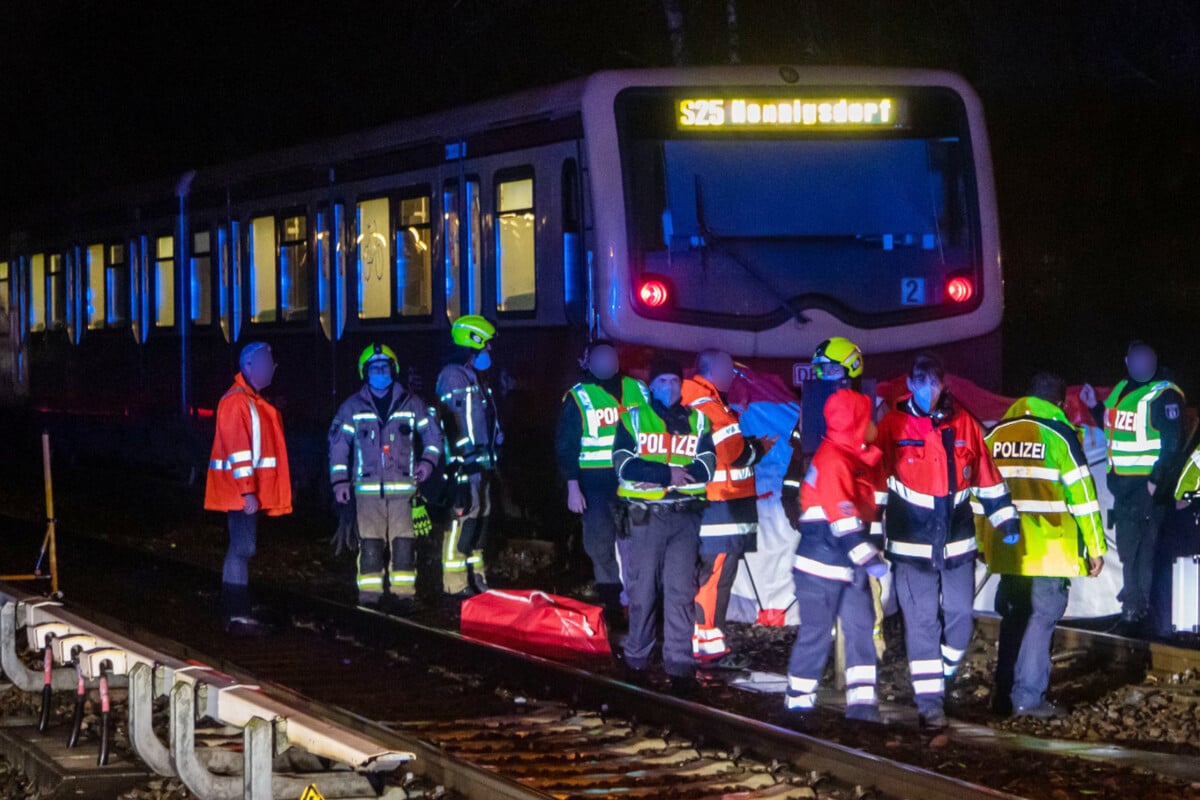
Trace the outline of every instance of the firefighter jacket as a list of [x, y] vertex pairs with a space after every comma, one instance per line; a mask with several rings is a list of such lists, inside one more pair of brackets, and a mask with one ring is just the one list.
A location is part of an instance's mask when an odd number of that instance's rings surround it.
[[436, 380], [436, 391], [445, 411], [438, 416], [442, 425], [448, 467], [461, 467], [464, 474], [471, 474], [495, 468], [498, 444], [502, 441], [493, 393], [488, 385], [482, 382], [474, 369], [463, 364], [451, 363], [442, 369]]
[[879, 489], [881, 452], [864, 441], [871, 417], [871, 400], [864, 395], [846, 389], [831, 397], [825, 409], [826, 431], [821, 444], [814, 455], [801, 489], [801, 533], [794, 560], [793, 569], [827, 579], [852, 583], [855, 569], [879, 557], [882, 542], [877, 524], [884, 495]]
[[381, 418], [372, 392], [366, 385], [340, 405], [329, 430], [329, 457], [330, 479], [333, 486], [350, 481], [357, 495], [412, 495], [417, 489], [414, 473], [418, 461], [425, 461], [436, 468], [441, 455], [442, 437], [423, 400], [394, 383], [390, 390], [390, 408], [385, 419]]
[[948, 408], [932, 416], [921, 412], [910, 397], [880, 422], [877, 443], [883, 454], [883, 468], [888, 496], [885, 518], [886, 546], [889, 558], [949, 567], [975, 558], [977, 550], [974, 520], [969, 498], [975, 495], [992, 525], [1016, 534], [1017, 514], [1006, 486], [987, 449], [981, 428], [970, 415], [953, 407], [952, 398], [946, 398]]

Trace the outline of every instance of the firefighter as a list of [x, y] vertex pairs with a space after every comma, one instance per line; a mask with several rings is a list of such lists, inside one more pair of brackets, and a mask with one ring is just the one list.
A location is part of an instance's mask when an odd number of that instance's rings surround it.
[[872, 633], [876, 615], [867, 576], [881, 578], [889, 570], [880, 550], [883, 541], [870, 531], [879, 514], [877, 492], [881, 452], [869, 443], [875, 438], [871, 401], [864, 394], [843, 388], [828, 398], [824, 411], [825, 434], [806, 475], [801, 494], [801, 534], [792, 569], [801, 621], [789, 660], [786, 709], [804, 714], [814, 709], [818, 685], [828, 659], [835, 621], [841, 620], [845, 650], [846, 718], [880, 722], [876, 693], [876, 654]]
[[358, 373], [365, 385], [340, 405], [329, 430], [330, 478], [336, 503], [349, 504], [353, 493], [359, 543], [356, 580], [360, 605], [378, 605], [389, 591], [403, 610], [415, 598], [416, 580], [414, 505], [419, 483], [429, 479], [441, 456], [441, 433], [429, 415], [424, 401], [398, 383], [399, 362], [392, 348], [376, 343], [364, 348], [358, 360]]
[[563, 397], [556, 438], [556, 452], [559, 468], [566, 480], [568, 510], [582, 516], [583, 546], [592, 563], [596, 590], [610, 627], [623, 626], [622, 583], [616, 550], [628, 540], [618, 536], [613, 506], [617, 495], [617, 481], [612, 466], [612, 446], [621, 411], [648, 402], [648, 390], [639, 380], [620, 374], [618, 354], [613, 342], [600, 338], [587, 345], [580, 362], [584, 375]]
[[1000, 575], [994, 610], [1001, 616], [998, 659], [992, 707], [1000, 715], [1052, 717], [1060, 711], [1044, 699], [1051, 669], [1050, 648], [1054, 628], [1066, 610], [1071, 577], [1100, 575], [1106, 544], [1096, 491], [1077, 429], [1072, 426], [1063, 411], [1066, 395], [1066, 382], [1059, 376], [1041, 372], [1033, 377], [1028, 395], [1016, 401], [984, 441], [1010, 491], [1019, 516], [1022, 534], [1019, 547], [1008, 547], [975, 500], [977, 539], [991, 573]]
[[743, 668], [747, 662], [730, 651], [723, 632], [732, 587], [743, 553], [755, 551], [758, 525], [757, 496], [754, 467], [774, 442], [744, 435], [741, 431], [738, 414], [728, 403], [728, 393], [735, 376], [734, 362], [729, 353], [708, 348], [697, 355], [695, 376], [682, 382], [682, 403], [699, 411], [707, 418], [716, 452], [716, 470], [706, 489], [707, 501], [701, 519], [699, 553], [700, 559], [699, 590], [696, 596], [693, 654], [699, 663], [720, 668]]
[[708, 421], [700, 412], [681, 405], [682, 370], [678, 363], [660, 356], [650, 365], [649, 403], [623, 410], [614, 440], [613, 465], [618, 481], [618, 496], [626, 510], [629, 562], [626, 566], [627, 593], [629, 598], [629, 629], [623, 649], [629, 680], [644, 683], [646, 667], [657, 642], [656, 619], [661, 604], [663, 624], [662, 661], [674, 692], [687, 695], [695, 689], [695, 667], [691, 643], [694, 624], [694, 601], [697, 590], [698, 535], [707, 482], [713, 478], [716, 458]]
[[1184, 398], [1182, 390], [1162, 374], [1153, 348], [1141, 340], [1128, 345], [1125, 361], [1128, 375], [1115, 386], [1102, 404], [1098, 402], [1095, 390], [1089, 383], [1082, 387], [1080, 398], [1091, 410], [1098, 425], [1103, 425], [1108, 442], [1108, 464], [1107, 483], [1114, 502], [1111, 521], [1116, 527], [1116, 546], [1123, 569], [1123, 587], [1118, 598], [1123, 606], [1121, 622], [1131, 633], [1138, 632], [1148, 616], [1158, 535], [1173, 495], [1171, 465], [1182, 445], [1182, 413]]
[[888, 493], [886, 512], [886, 550], [893, 567], [893, 581], [905, 623], [906, 650], [921, 727], [938, 731], [947, 725], [943, 705], [945, 682], [953, 676], [969, 642], [973, 627], [974, 569], [977, 547], [970, 495], [975, 495], [992, 525], [1000, 529], [1008, 546], [1020, 540], [1020, 526], [1008, 491], [987, 450], [979, 424], [969, 414], [956, 408], [952, 397], [944, 390], [945, 376], [941, 362], [932, 355], [917, 356], [907, 379], [911, 396], [883, 417], [878, 430]]
[[242, 348], [239, 361], [240, 370], [231, 387], [222, 397], [217, 407], [215, 432], [207, 475], [204, 508], [227, 513], [230, 542], [223, 568], [221, 600], [227, 629], [233, 632], [254, 632], [262, 628], [262, 622], [252, 615], [248, 583], [248, 563], [256, 553], [257, 523], [260, 515], [279, 516], [292, 513], [292, 495], [286, 444], [279, 412], [259, 393], [271, 384], [276, 366], [270, 346], [263, 342], [250, 342]]
[[838, 390], [848, 388], [860, 391], [864, 362], [860, 348], [845, 337], [834, 337], [819, 344], [812, 359], [814, 379], [805, 381], [802, 386], [800, 415], [789, 439], [793, 452], [781, 492], [781, 502], [789, 520], [794, 528], [799, 529], [801, 485], [809, 463], [822, 440], [824, 432], [824, 406], [829, 397]]
[[491, 342], [496, 336], [495, 326], [482, 316], [465, 314], [451, 325], [451, 338], [457, 349], [456, 357], [441, 370], [436, 380], [436, 391], [445, 412], [440, 414], [447, 457], [447, 479], [452, 485], [451, 518], [443, 540], [443, 588], [446, 593], [460, 598], [487, 590], [484, 552], [492, 510], [492, 497], [498, 449], [503, 442], [492, 391], [484, 377], [491, 367]]

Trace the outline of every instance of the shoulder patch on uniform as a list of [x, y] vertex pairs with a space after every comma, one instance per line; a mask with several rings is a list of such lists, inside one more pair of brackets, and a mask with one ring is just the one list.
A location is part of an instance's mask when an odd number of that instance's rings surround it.
[[1171, 420], [1178, 419], [1180, 414], [1180, 405], [1172, 403], [1165, 406], [1166, 417]]

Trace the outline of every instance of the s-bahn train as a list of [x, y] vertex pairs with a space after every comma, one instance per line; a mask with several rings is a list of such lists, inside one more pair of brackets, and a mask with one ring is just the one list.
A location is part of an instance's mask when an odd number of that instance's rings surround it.
[[608, 72], [95, 197], [66, 202], [10, 226], [7, 249], [0, 253], [0, 398], [69, 427], [72, 443], [90, 439], [133, 457], [172, 454], [202, 468], [207, 455], [203, 426], [236, 369], [238, 349], [249, 340], [268, 340], [280, 365], [272, 391], [301, 450], [312, 456], [308, 479], [323, 477], [323, 434], [339, 399], [357, 387], [356, 354], [380, 339], [400, 352], [413, 385], [428, 394], [449, 345], [448, 324], [461, 313], [482, 313], [498, 323], [495, 356], [512, 460], [542, 465], [521, 485], [538, 492], [552, 479], [553, 422], [563, 390], [576, 380], [579, 350], [590, 335], [611, 337], [636, 361], [652, 348], [687, 354], [715, 345], [791, 384], [820, 340], [845, 334], [864, 347], [868, 372], [884, 378], [901, 371], [914, 350], [935, 347], [953, 371], [994, 387], [998, 374], [1002, 287], [996, 207], [984, 118], [977, 96], [959, 76], [931, 70], [782, 67], [660, 69]]

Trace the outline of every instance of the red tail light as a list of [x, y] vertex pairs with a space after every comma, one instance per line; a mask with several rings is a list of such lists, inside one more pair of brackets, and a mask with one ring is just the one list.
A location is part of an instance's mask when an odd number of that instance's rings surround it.
[[660, 308], [669, 301], [669, 290], [667, 284], [660, 279], [653, 278], [642, 281], [638, 291], [639, 298], [644, 305], [653, 308]]
[[974, 286], [971, 280], [965, 277], [954, 277], [946, 284], [946, 294], [949, 299], [956, 303], [964, 303], [970, 300], [974, 294]]

